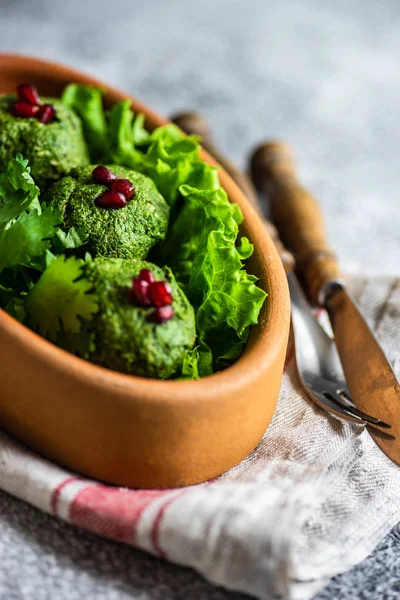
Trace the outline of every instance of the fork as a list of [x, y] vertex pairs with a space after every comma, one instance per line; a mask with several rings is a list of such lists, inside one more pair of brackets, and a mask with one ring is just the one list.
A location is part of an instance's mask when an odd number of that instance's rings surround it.
[[[369, 425], [390, 428], [388, 424], [357, 409], [352, 402], [338, 354], [334, 341], [325, 331], [315, 317], [294, 273], [290, 271], [287, 275], [291, 298], [292, 322], [295, 346], [296, 364], [299, 378], [308, 397], [321, 407], [340, 418], [363, 425]], [[385, 439], [389, 434], [384, 434]]]
[[[276, 228], [263, 217], [270, 234], [274, 241], [286, 270], [290, 290], [292, 313], [292, 326], [295, 344], [295, 355], [298, 374], [303, 388], [309, 398], [326, 411], [341, 419], [373, 428], [375, 434], [388, 439], [393, 438], [387, 433], [377, 429], [375, 427], [390, 428], [386, 423], [357, 409], [351, 399], [334, 341], [328, 335], [315, 318], [293, 271], [295, 262], [293, 255], [284, 248]], [[199, 135], [202, 139], [202, 146], [225, 168], [261, 215], [263, 214], [257, 192], [250, 178], [223, 155], [214, 145], [207, 120], [200, 114], [193, 112], [184, 112], [171, 118], [186, 133]]]

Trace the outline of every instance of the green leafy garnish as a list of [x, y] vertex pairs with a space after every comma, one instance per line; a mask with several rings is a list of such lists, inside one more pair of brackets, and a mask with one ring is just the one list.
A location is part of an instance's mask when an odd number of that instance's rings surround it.
[[205, 376], [210, 375], [214, 372], [212, 351], [204, 342], [200, 342], [200, 344], [185, 354], [181, 369], [181, 377], [184, 379], [198, 379]]
[[144, 128], [144, 116], [140, 114], [135, 116], [130, 107], [128, 98], [115, 106], [107, 113], [102, 106], [102, 91], [85, 85], [71, 84], [64, 89], [62, 100], [65, 104], [76, 111], [82, 120], [85, 135], [92, 161], [107, 164], [118, 164], [144, 173], [151, 177], [170, 206], [174, 204], [179, 195], [179, 188], [183, 183], [197, 186], [197, 182], [202, 185], [212, 186], [219, 185], [216, 169], [203, 164], [200, 158], [200, 146], [198, 136], [184, 136], [179, 128], [171, 124], [158, 128], [149, 134]]
[[149, 143], [151, 135], [145, 128], [144, 124], [145, 122], [145, 116], [141, 113], [136, 115], [133, 125], [132, 132], [133, 142], [134, 146], [139, 146], [146, 145]]
[[0, 173], [0, 228], [4, 226], [23, 212], [31, 208], [36, 208], [40, 210], [38, 198], [39, 194], [39, 190], [30, 174], [30, 169], [28, 166], [28, 161], [24, 160], [20, 154], [10, 160], [4, 172]]
[[[56, 232], [56, 228], [61, 222], [61, 213], [44, 204], [41, 206], [38, 199], [39, 190], [31, 176], [28, 162], [18, 155], [10, 160], [6, 168], [0, 175], [0, 273], [5, 269], [24, 266], [28, 267], [35, 266], [38, 260], [42, 258], [49, 247]], [[13, 278], [8, 274], [8, 279]]]
[[5, 309], [7, 313], [8, 313], [16, 319], [21, 322], [23, 322], [26, 316], [25, 304], [23, 298], [14, 297], [6, 304]]
[[[108, 140], [103, 158], [104, 162], [120, 164], [146, 174], [151, 177], [168, 203], [173, 209], [167, 238], [158, 253], [158, 259], [166, 262], [173, 270], [196, 311], [198, 342], [196, 348], [186, 354], [181, 371], [182, 377], [198, 378], [209, 374], [228, 365], [239, 357], [248, 336], [250, 326], [257, 323], [260, 310], [267, 294], [256, 285], [257, 277], [246, 272], [243, 261], [251, 256], [254, 247], [245, 236], [238, 240], [239, 226], [243, 218], [238, 206], [230, 203], [220, 184], [217, 169], [201, 161], [199, 139], [195, 136], [186, 136], [174, 125], [170, 124], [156, 129], [150, 134], [143, 129], [144, 116], [132, 114], [129, 99], [115, 106], [108, 114], [103, 112], [102, 122], [106, 122]], [[81, 107], [85, 96], [81, 93], [78, 113], [82, 116], [88, 113], [89, 107]], [[86, 137], [90, 148], [93, 140]], [[80, 95], [74, 87], [74, 97]], [[96, 111], [101, 111], [97, 102]]]
[[129, 100], [126, 100], [116, 105], [109, 111], [108, 118], [108, 141], [106, 149], [106, 153], [107, 163], [123, 165], [132, 165], [135, 161], [135, 155], [133, 133], [133, 120], [134, 116], [131, 110]]
[[25, 304], [31, 325], [42, 335], [52, 341], [56, 341], [59, 333], [63, 331], [75, 334], [80, 333], [82, 326], [81, 319], [90, 320], [98, 308], [95, 296], [90, 293], [91, 283], [82, 276], [82, 267], [86, 261], [73, 257], [66, 258], [62, 255], [55, 257], [48, 253], [48, 265], [38, 281], [29, 292]]
[[101, 89], [86, 85], [71, 83], [64, 90], [61, 98], [64, 104], [75, 111], [82, 120], [84, 132], [88, 145], [91, 160], [95, 162], [102, 159], [107, 142], [108, 130], [103, 105], [103, 94]]
[[54, 254], [59, 254], [68, 250], [73, 250], [83, 246], [86, 243], [88, 236], [86, 229], [83, 225], [82, 227], [78, 228], [72, 227], [66, 232], [59, 228], [56, 231], [55, 236], [53, 242], [52, 250]]
[[51, 207], [46, 207], [45, 204], [40, 212], [36, 208], [29, 212], [24, 212], [7, 226], [0, 231], [0, 271], [6, 268], [13, 267], [19, 265], [31, 266], [37, 258], [43, 256], [47, 249], [50, 248], [52, 238], [55, 234], [56, 228], [61, 222], [61, 213]]
[[[199, 373], [203, 377], [208, 369], [207, 363], [203, 359], [212, 351], [214, 368], [228, 364], [240, 356], [244, 343], [247, 339], [249, 326], [257, 323], [259, 312], [266, 296], [265, 292], [255, 285], [257, 278], [245, 271], [242, 261], [243, 256], [248, 257], [252, 251], [252, 246], [246, 238], [242, 238], [240, 246], [235, 245], [242, 217], [238, 206], [229, 203], [225, 191], [221, 189], [208, 191], [182, 186], [180, 191], [185, 198], [185, 203], [170, 232], [165, 247], [166, 259], [185, 286], [185, 290], [196, 311], [197, 331], [201, 345], [197, 351]], [[193, 369], [194, 355], [185, 361], [184, 370]]]

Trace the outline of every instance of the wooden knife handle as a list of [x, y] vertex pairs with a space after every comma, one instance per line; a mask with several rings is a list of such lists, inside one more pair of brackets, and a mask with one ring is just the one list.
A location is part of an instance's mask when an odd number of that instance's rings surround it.
[[[171, 120], [182, 129], [185, 133], [199, 135], [202, 139], [202, 145], [225, 170], [227, 171], [260, 214], [262, 216], [263, 212], [258, 194], [249, 177], [233, 163], [215, 146], [208, 121], [201, 114], [194, 112], [183, 112], [172, 117]], [[272, 238], [279, 253], [286, 272], [291, 271], [294, 267], [294, 258], [292, 254], [286, 250], [281, 241], [276, 227], [271, 223], [262, 217], [270, 236]]]
[[308, 191], [302, 187], [296, 176], [294, 160], [290, 147], [285, 143], [278, 141], [272, 141], [262, 145], [256, 149], [251, 158], [251, 169], [253, 181], [258, 189], [268, 195], [270, 202], [270, 212], [272, 220], [276, 226], [283, 241], [295, 254], [297, 268], [304, 280], [312, 302], [317, 306], [319, 293], [326, 284], [341, 277], [336, 255], [327, 244], [323, 217], [318, 203]]

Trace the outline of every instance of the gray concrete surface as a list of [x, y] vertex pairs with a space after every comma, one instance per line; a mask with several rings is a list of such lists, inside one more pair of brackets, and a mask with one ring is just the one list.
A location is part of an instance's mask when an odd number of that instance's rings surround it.
[[[293, 144], [297, 152], [302, 179], [321, 200], [327, 218], [329, 233], [343, 263], [350, 269], [362, 268], [392, 273], [400, 271], [399, 199], [400, 93], [399, 65], [400, 47], [400, 5], [398, 0], [237, 0], [111, 0], [0, 0], [0, 51], [27, 53], [69, 63], [133, 93], [164, 115], [186, 108], [199, 109], [210, 119], [220, 146], [243, 167], [249, 150], [265, 137], [283, 137]], [[69, 599], [93, 598], [149, 600], [222, 599], [240, 600], [241, 596], [213, 588], [193, 572], [166, 564], [144, 554], [75, 530], [0, 492], [0, 599]], [[357, 568], [337, 578], [318, 596], [318, 600], [354, 598], [391, 600], [400, 596], [399, 528], [384, 540], [376, 552]]]

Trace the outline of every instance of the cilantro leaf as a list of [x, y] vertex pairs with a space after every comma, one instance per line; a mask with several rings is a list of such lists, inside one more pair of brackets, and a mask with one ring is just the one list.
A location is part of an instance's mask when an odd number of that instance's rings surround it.
[[90, 320], [93, 314], [97, 311], [98, 307], [95, 296], [90, 293], [92, 286], [91, 282], [83, 277], [82, 271], [85, 261], [72, 256], [68, 258], [62, 255], [55, 257], [50, 256], [47, 268], [30, 291], [26, 300], [26, 307], [30, 323], [39, 333], [55, 342], [61, 330], [74, 334], [80, 333], [82, 326], [81, 319]]
[[62, 329], [58, 335], [56, 342], [58, 346], [72, 353], [80, 356], [83, 358], [89, 359], [90, 355], [94, 353], [96, 349], [95, 340], [95, 333], [90, 330], [90, 322], [84, 321], [82, 319], [82, 327], [80, 332], [78, 333], [67, 332]]
[[19, 265], [31, 265], [38, 258], [42, 256], [51, 245], [51, 240], [55, 234], [56, 228], [60, 223], [62, 219], [61, 214], [58, 210], [54, 210], [51, 206], [47, 207], [43, 205], [40, 213], [36, 207], [29, 213], [23, 212], [17, 219], [13, 221], [4, 229], [0, 231], [0, 271], [7, 268]]
[[25, 210], [35, 208], [40, 212], [40, 207], [38, 199], [40, 191], [30, 174], [30, 169], [28, 166], [28, 161], [23, 159], [21, 155], [17, 153], [16, 157], [11, 159], [8, 163], [4, 171], [0, 175], [0, 227], [4, 227], [8, 223], [19, 216]]
[[82, 246], [87, 242], [88, 234], [85, 227], [83, 226], [79, 228], [72, 227], [66, 232], [59, 228], [57, 229], [54, 237], [52, 250], [56, 254], [60, 254], [66, 250], [76, 249]]
[[13, 268], [3, 270], [0, 274], [0, 307], [4, 308], [11, 299], [24, 297], [32, 287], [37, 279], [37, 274], [32, 269], [22, 266], [18, 266]]
[[24, 321], [26, 316], [26, 312], [23, 298], [13, 297], [15, 298], [11, 298], [7, 305], [5, 307], [5, 311], [19, 321], [22, 322]]

